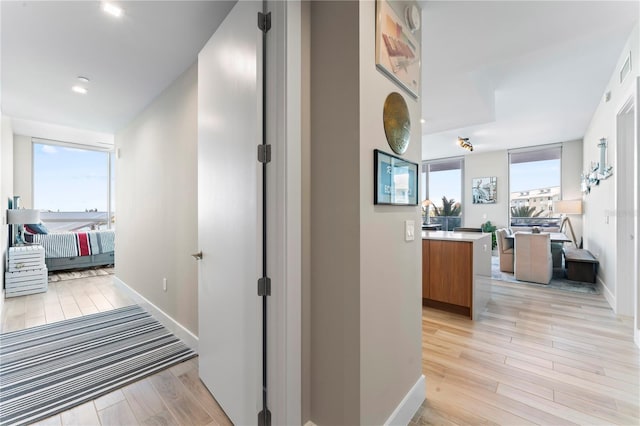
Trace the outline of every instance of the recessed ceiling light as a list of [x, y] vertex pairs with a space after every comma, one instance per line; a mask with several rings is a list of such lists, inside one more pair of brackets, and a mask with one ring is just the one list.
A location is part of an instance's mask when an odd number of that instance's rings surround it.
[[421, 121], [420, 122], [423, 124], [427, 121], [423, 118], [419, 120]]
[[84, 83], [88, 83], [90, 81], [89, 78], [82, 76], [78, 76], [77, 78], [80, 82]]
[[88, 90], [86, 88], [77, 85], [72, 87], [72, 91], [73, 91], [76, 93], [83, 94], [87, 94]]
[[122, 14], [123, 10], [119, 7], [111, 3], [103, 2], [102, 7], [103, 11], [115, 17], [120, 17]]

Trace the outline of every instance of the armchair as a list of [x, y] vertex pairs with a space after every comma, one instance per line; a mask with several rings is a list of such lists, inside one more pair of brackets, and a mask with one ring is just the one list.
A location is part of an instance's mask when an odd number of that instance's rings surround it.
[[513, 273], [514, 269], [514, 253], [513, 240], [506, 238], [510, 230], [502, 228], [495, 231], [498, 250], [500, 262], [500, 271], [505, 272], [509, 272]]
[[514, 270], [516, 279], [544, 284], [548, 284], [552, 278], [553, 268], [550, 237], [549, 233], [537, 234], [515, 232], [514, 236], [515, 244], [515, 257]]

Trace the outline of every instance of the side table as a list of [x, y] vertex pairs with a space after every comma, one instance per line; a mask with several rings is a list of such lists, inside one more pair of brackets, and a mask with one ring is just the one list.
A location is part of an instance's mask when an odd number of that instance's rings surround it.
[[48, 273], [44, 259], [44, 248], [39, 245], [26, 245], [10, 247], [8, 253], [8, 267], [5, 273], [5, 297], [13, 297], [43, 292], [46, 292], [48, 288]]

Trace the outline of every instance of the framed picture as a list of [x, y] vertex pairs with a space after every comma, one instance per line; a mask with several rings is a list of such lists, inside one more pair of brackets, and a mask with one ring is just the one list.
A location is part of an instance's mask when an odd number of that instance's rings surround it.
[[393, 6], [388, 0], [376, 0], [376, 67], [390, 77], [417, 100], [420, 90], [421, 65], [420, 28], [420, 8], [412, 3], [403, 10], [399, 10], [408, 2], [393, 2]]
[[473, 204], [492, 204], [497, 202], [497, 177], [486, 177], [482, 178], [472, 178], [472, 196]]
[[374, 152], [374, 204], [381, 205], [418, 205], [418, 200], [417, 196], [418, 190], [418, 164], [403, 159], [376, 149]]

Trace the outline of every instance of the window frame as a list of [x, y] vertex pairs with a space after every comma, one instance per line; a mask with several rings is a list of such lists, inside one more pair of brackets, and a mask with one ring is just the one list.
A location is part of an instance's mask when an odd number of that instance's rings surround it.
[[[429, 194], [429, 166], [436, 164], [440, 164], [457, 162], [459, 163], [460, 177], [460, 200], [457, 201], [461, 204], [460, 222], [460, 226], [464, 226], [465, 192], [465, 187], [464, 183], [465, 179], [465, 156], [455, 156], [457, 157], [452, 157], [430, 160], [424, 160], [421, 164], [421, 182], [424, 188], [420, 195], [423, 196], [421, 203], [425, 200], [430, 199]], [[427, 216], [427, 221], [430, 221], [429, 216]], [[422, 179], [422, 175], [424, 175], [424, 179]], [[456, 170], [452, 168], [451, 170]]]
[[[558, 150], [559, 170], [559, 188], [558, 199], [562, 200], [563, 188], [563, 143], [558, 143], [556, 144], [552, 144], [540, 145], [529, 147], [512, 149], [508, 150], [508, 170], [509, 194], [507, 206], [508, 214], [508, 222], [510, 227], [515, 226], [525, 226], [548, 225], [555, 220], [553, 209], [548, 217], [547, 216], [538, 220], [531, 220], [530, 223], [520, 225], [520, 224], [514, 225], [511, 212], [512, 202], [512, 195], [515, 191], [511, 188], [512, 182], [512, 173], [511, 169], [512, 163], [512, 155], [516, 155], [530, 153], [534, 154], [540, 152]], [[545, 195], [540, 195], [535, 198], [553, 198]], [[523, 163], [525, 162], [519, 162], [513, 164]]]
[[31, 138], [31, 190], [33, 207], [35, 208], [36, 202], [35, 180], [36, 169], [35, 158], [36, 152], [35, 145], [47, 145], [59, 147], [63, 147], [87, 151], [102, 152], [106, 154], [107, 159], [106, 163], [107, 179], [107, 190], [106, 194], [107, 198], [107, 229], [112, 229], [112, 222], [109, 218], [113, 216], [112, 196], [115, 192], [115, 180], [113, 179], [115, 174], [115, 151], [114, 146], [110, 144], [97, 145], [91, 144], [84, 144], [39, 138]]

